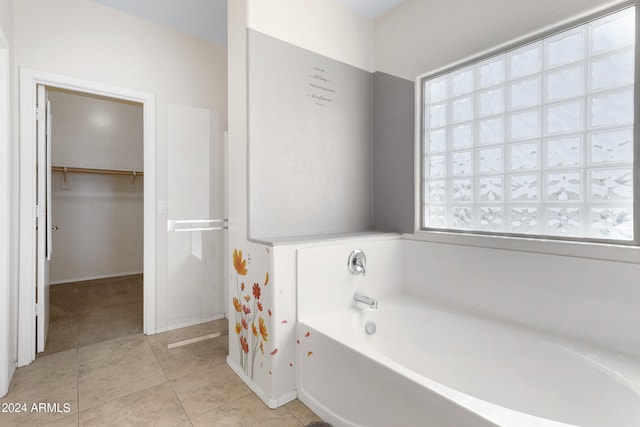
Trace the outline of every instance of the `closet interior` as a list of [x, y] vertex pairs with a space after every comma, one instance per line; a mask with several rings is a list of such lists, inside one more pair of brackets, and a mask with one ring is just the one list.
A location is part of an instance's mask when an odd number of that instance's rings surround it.
[[143, 109], [142, 104], [47, 87], [51, 110], [51, 193], [52, 249], [49, 272], [49, 328], [44, 353], [48, 354], [95, 343], [120, 336], [143, 332], [143, 234], [144, 226]]

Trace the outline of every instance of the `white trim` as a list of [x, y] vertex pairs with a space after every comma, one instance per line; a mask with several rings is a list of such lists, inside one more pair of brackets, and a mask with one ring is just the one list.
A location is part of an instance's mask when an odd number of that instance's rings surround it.
[[10, 71], [9, 46], [2, 28], [0, 28], [0, 317], [0, 398], [6, 394], [16, 367], [14, 361], [15, 355], [10, 354], [11, 345], [10, 316], [11, 311], [10, 272], [10, 256], [11, 250], [10, 235], [11, 231], [10, 224], [11, 188], [10, 183], [11, 179], [10, 118]]
[[192, 326], [197, 325], [208, 322], [222, 319], [227, 317], [224, 313], [220, 313], [222, 314], [217, 314], [206, 318], [193, 320], [189, 321], [171, 325], [171, 327], [165, 326], [156, 328], [156, 333], [162, 333], [183, 328]]
[[566, 256], [640, 264], [640, 247], [584, 242], [578, 242], [532, 238], [492, 235], [483, 235], [433, 231], [418, 231], [414, 234], [404, 234], [402, 238], [409, 240], [497, 249], [545, 254], [560, 256]]
[[155, 213], [156, 195], [156, 117], [155, 94], [93, 82], [22, 67], [20, 73], [20, 223], [19, 310], [18, 333], [18, 366], [27, 365], [35, 359], [35, 199], [36, 192], [35, 177], [31, 171], [35, 170], [35, 89], [37, 84], [136, 102], [143, 104], [144, 149], [144, 260], [144, 310], [143, 331], [147, 334], [155, 334], [156, 304], [156, 218]]
[[130, 272], [123, 272], [92, 276], [81, 277], [75, 278], [63, 279], [49, 282], [50, 285], [54, 285], [87, 281], [102, 279], [121, 277], [135, 275], [143, 274], [143, 271], [132, 271]]
[[226, 363], [243, 381], [270, 409], [275, 409], [292, 401], [297, 398], [297, 392], [293, 391], [285, 394], [275, 399], [268, 396], [258, 387], [258, 385], [247, 376], [242, 369], [235, 361], [231, 359], [231, 356], [227, 356]]

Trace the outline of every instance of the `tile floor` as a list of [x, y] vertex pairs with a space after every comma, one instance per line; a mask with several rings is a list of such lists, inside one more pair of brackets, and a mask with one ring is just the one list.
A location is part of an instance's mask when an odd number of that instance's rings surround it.
[[[8, 395], [0, 400], [0, 408], [9, 409], [11, 404], [25, 404], [26, 412], [0, 412], [0, 426], [181, 426], [303, 426], [320, 419], [302, 403], [296, 400], [276, 410], [268, 409], [226, 364], [228, 345], [228, 335], [171, 349], [166, 348], [169, 338], [167, 333], [147, 336], [138, 331], [128, 334], [129, 328], [121, 318], [112, 319], [120, 309], [104, 303], [105, 313], [86, 316], [82, 309], [68, 307], [66, 317], [76, 316], [76, 327], [70, 326], [68, 332], [62, 327], [50, 337], [52, 345], [61, 351], [50, 349], [33, 363], [16, 371]], [[210, 330], [220, 331], [226, 328], [226, 320], [222, 320], [182, 331], [171, 337], [192, 335], [194, 329], [206, 327]], [[94, 325], [95, 330], [103, 330], [102, 342], [96, 342], [89, 325]], [[42, 411], [34, 410], [33, 403], [48, 403], [49, 407]], [[137, 298], [132, 294], [123, 293], [123, 301]], [[117, 294], [123, 285], [113, 286], [110, 292]], [[110, 337], [117, 332], [124, 336]], [[65, 325], [74, 323], [67, 318]], [[65, 290], [71, 294], [80, 292]]]

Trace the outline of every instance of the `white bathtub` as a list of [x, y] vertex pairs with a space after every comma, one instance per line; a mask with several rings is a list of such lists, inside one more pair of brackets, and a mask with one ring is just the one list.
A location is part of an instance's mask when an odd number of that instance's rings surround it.
[[[302, 320], [297, 325], [297, 385], [299, 398], [322, 417], [336, 426], [435, 426], [439, 427], [510, 426], [520, 427], [535, 426], [640, 427], [640, 360], [564, 341], [511, 325], [434, 306], [407, 296], [379, 301], [379, 310], [372, 310], [363, 305]], [[363, 327], [368, 320], [376, 322], [378, 332], [368, 336]]]

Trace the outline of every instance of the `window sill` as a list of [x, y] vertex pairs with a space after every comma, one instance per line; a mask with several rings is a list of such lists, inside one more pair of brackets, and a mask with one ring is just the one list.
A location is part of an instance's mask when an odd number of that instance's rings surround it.
[[630, 263], [640, 264], [640, 247], [598, 243], [573, 242], [531, 238], [504, 236], [491, 236], [470, 234], [420, 230], [412, 234], [404, 234], [403, 238], [409, 240], [477, 247], [515, 251], [528, 252], [560, 256], [565, 256]]

